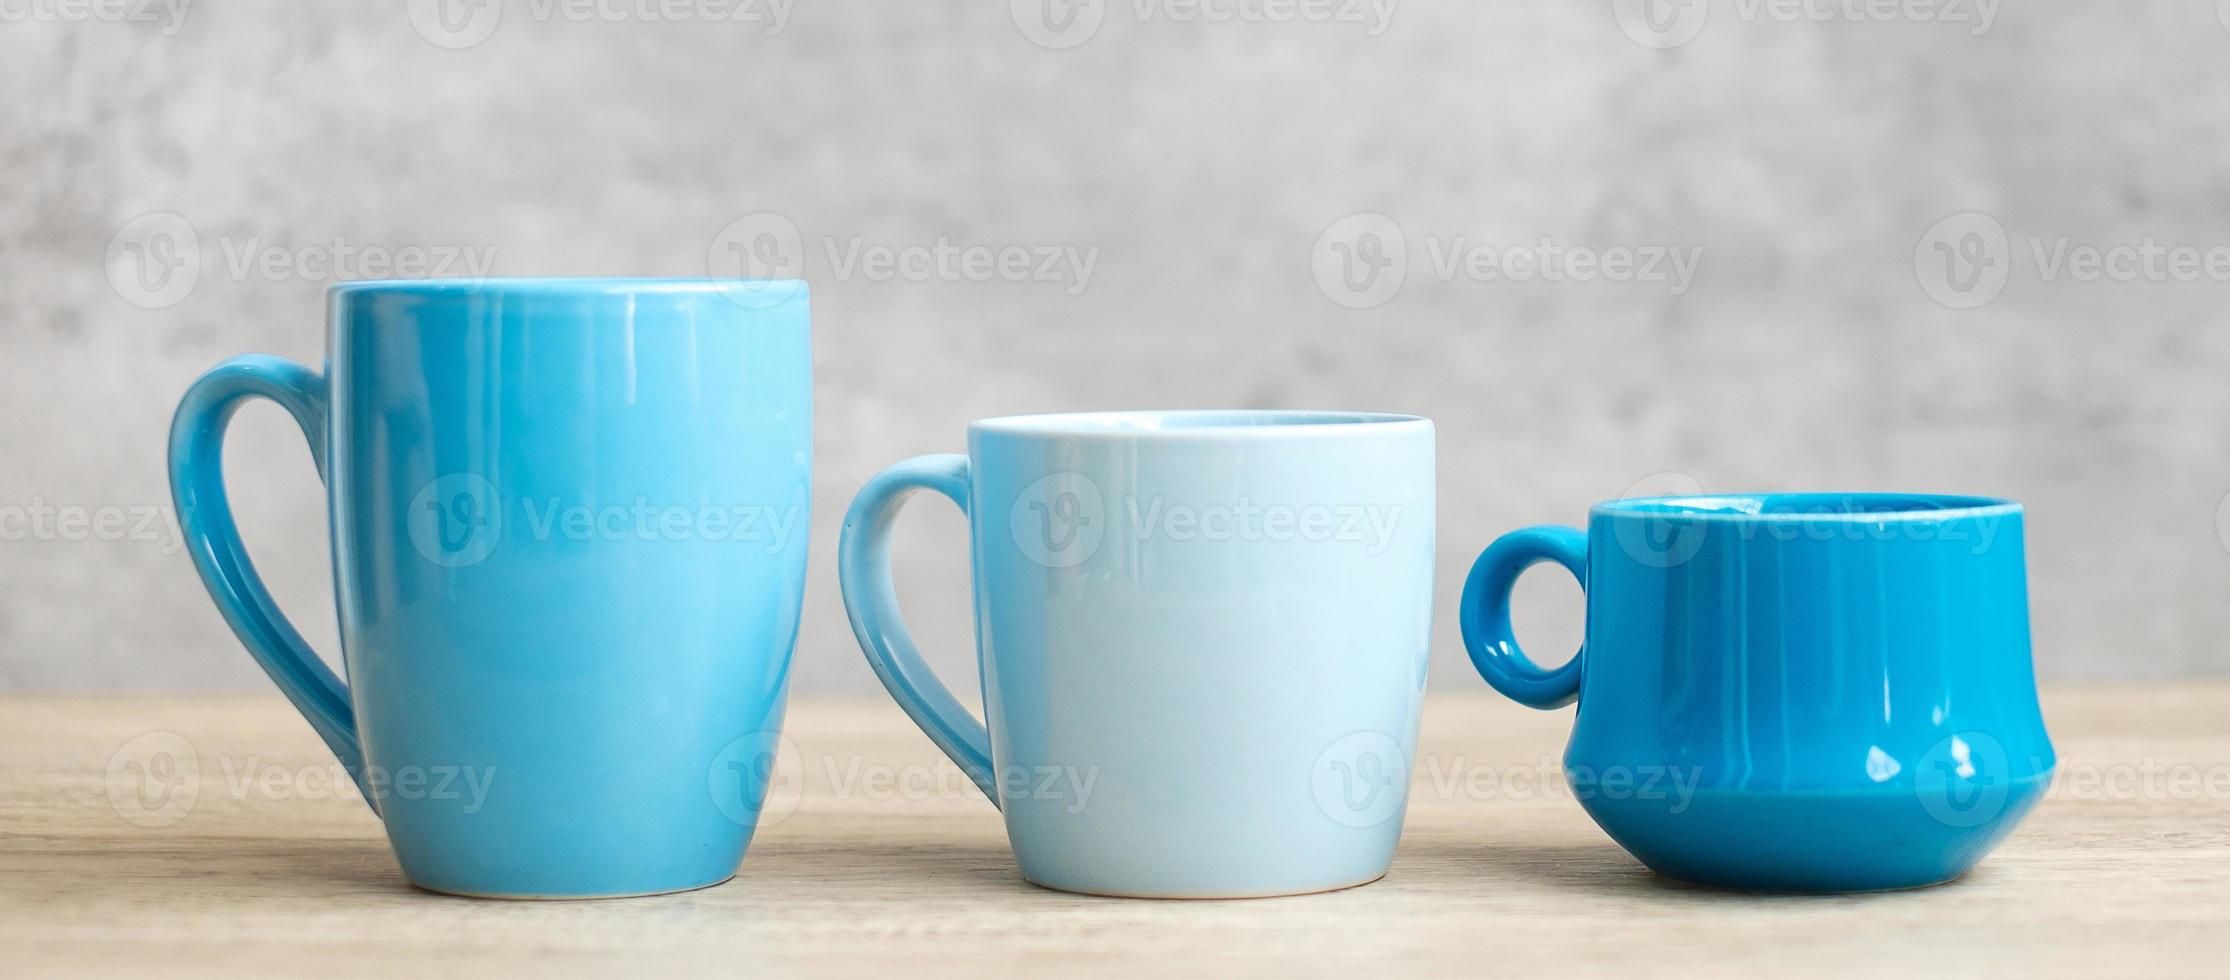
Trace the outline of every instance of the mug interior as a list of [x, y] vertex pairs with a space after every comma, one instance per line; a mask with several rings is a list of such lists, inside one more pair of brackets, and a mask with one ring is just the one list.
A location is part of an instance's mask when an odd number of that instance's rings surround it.
[[756, 293], [806, 289], [803, 279], [683, 278], [639, 277], [461, 277], [354, 281], [334, 284], [329, 290], [336, 298], [360, 294], [405, 295], [430, 298], [472, 296], [538, 297]]
[[1635, 498], [1606, 501], [1593, 508], [1597, 513], [1612, 516], [1741, 520], [1844, 520], [1870, 522], [1900, 519], [1941, 520], [2017, 512], [2021, 505], [2006, 499], [1964, 495], [1884, 493], [1776, 493], [1770, 494], [1697, 495]]
[[971, 428], [1009, 434], [1078, 437], [1098, 436], [1127, 437], [1162, 435], [1215, 435], [1300, 433], [1324, 434], [1345, 429], [1360, 431], [1373, 426], [1404, 423], [1429, 424], [1423, 417], [1401, 414], [1295, 410], [1186, 410], [1178, 411], [1126, 411], [1049, 414], [1001, 417], [976, 421]]

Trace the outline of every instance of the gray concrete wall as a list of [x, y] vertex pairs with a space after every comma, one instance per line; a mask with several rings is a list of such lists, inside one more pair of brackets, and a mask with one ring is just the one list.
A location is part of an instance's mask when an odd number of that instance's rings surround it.
[[[744, 3], [741, 22], [697, 20], [697, 8], [607, 2], [620, 19], [576, 22], [539, 0], [441, 13], [436, 3], [199, 2], [120, 24], [36, 0], [0, 15], [0, 687], [18, 690], [223, 690], [264, 684], [200, 589], [167, 529], [162, 436], [175, 398], [200, 369], [241, 350], [320, 359], [324, 260], [349, 249], [487, 262], [501, 275], [704, 274], [737, 234], [796, 228], [795, 260], [815, 283], [819, 423], [814, 562], [797, 678], [805, 693], [871, 692], [833, 585], [835, 526], [848, 497], [875, 469], [910, 453], [960, 449], [966, 421], [991, 414], [1110, 407], [1318, 407], [1413, 411], [1440, 423], [1440, 687], [1472, 687], [1452, 618], [1462, 570], [1493, 534], [1520, 524], [1579, 521], [1588, 502], [1634, 488], [1961, 490], [2028, 502], [2037, 658], [2051, 678], [2137, 678], [2230, 672], [2230, 566], [2220, 518], [2230, 482], [2230, 251], [2230, 175], [2230, 33], [2212, 2], [1960, 6], [1886, 21], [1783, 19], [1752, 3], [1641, 11], [1639, 3], [1394, 3], [1327, 23], [1272, 4], [1269, 21], [1207, 21], [1172, 3], [999, 4]], [[281, 600], [325, 651], [335, 648], [320, 489], [299, 438], [276, 408], [257, 406], [238, 423], [229, 465], [248, 540]], [[972, 678], [961, 519], [930, 501], [901, 532], [901, 585], [918, 633], [951, 678]], [[1092, 257], [1090, 273], [1011, 281], [875, 272], [849, 255], [899, 254], [943, 241]], [[1577, 640], [1577, 590], [1544, 572], [1521, 587], [1521, 630], [1546, 651]], [[1611, 257], [1697, 255], [1692, 274], [1569, 276]], [[200, 264], [140, 279], [137, 248], [187, 243]], [[1509, 278], [1546, 241], [1562, 281]], [[353, 254], [338, 277], [388, 273]]]

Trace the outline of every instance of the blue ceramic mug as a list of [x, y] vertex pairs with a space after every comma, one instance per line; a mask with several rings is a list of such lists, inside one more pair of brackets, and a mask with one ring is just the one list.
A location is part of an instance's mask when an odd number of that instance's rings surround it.
[[[1967, 871], [2009, 833], [2044, 793], [2056, 761], [2039, 712], [2031, 662], [2021, 506], [1976, 496], [1780, 494], [1626, 499], [1594, 506], [1587, 531], [1541, 526], [1507, 534], [1482, 553], [1466, 582], [1460, 618], [1471, 660], [1494, 688], [1538, 709], [1579, 702], [1565, 766], [1576, 796], [1607, 834], [1661, 875], [1687, 882], [1753, 890], [1848, 891], [1905, 888], [1947, 881]], [[1540, 561], [1555, 561], [1579, 579], [1587, 595], [1585, 643], [1570, 662], [1546, 671], [1528, 660], [1511, 635], [1508, 600], [1516, 576]]]
[[[732, 877], [755, 827], [781, 719], [803, 588], [811, 443], [808, 297], [798, 281], [496, 280], [356, 283], [332, 289], [325, 373], [270, 356], [236, 357], [202, 376], [186, 394], [171, 428], [170, 469], [177, 511], [199, 573], [242, 642], [329, 745], [382, 818], [404, 873], [419, 886], [448, 893], [517, 898], [620, 896], [700, 888]], [[226, 422], [252, 397], [270, 398], [295, 416], [327, 487], [345, 686], [275, 607], [240, 543], [220, 473]]]
[[[914, 457], [869, 480], [847, 513], [838, 567], [846, 605], [865, 655], [900, 705], [1001, 810], [1023, 876], [1049, 888], [1116, 896], [1210, 898], [1305, 893], [1362, 884], [1385, 874], [1401, 830], [1426, 674], [1433, 574], [1434, 440], [1431, 422], [1410, 416], [1268, 411], [1079, 414], [992, 419], [969, 426], [969, 453]], [[888, 567], [889, 532], [903, 499], [924, 488], [949, 498], [970, 516], [978, 651], [986, 722], [978, 722], [926, 667], [897, 612]]]

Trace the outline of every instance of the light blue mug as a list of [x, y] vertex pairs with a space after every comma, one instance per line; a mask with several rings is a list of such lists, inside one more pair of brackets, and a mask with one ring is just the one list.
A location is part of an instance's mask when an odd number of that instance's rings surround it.
[[[1434, 433], [1430, 421], [1409, 416], [1304, 412], [1137, 412], [1001, 418], [970, 425], [968, 455], [918, 456], [868, 481], [845, 517], [839, 571], [845, 602], [865, 656], [902, 707], [1001, 810], [1023, 876], [1049, 888], [1117, 896], [1207, 898], [1307, 893], [1367, 883], [1386, 873], [1401, 829], [1427, 671], [1434, 549]], [[888, 567], [889, 531], [904, 497], [923, 488], [948, 497], [970, 516], [980, 677], [987, 723], [977, 721], [926, 667], [897, 612]]]
[[[808, 293], [799, 281], [497, 280], [355, 283], [332, 289], [325, 373], [269, 356], [236, 357], [201, 377], [186, 394], [171, 428], [170, 467], [176, 508], [199, 573], [242, 642], [322, 736], [380, 815], [406, 877], [428, 890], [497, 898], [579, 898], [668, 892], [712, 885], [733, 876], [756, 823], [778, 734], [803, 589], [811, 444]], [[243, 550], [220, 477], [223, 432], [234, 411], [254, 396], [276, 401], [299, 422], [327, 488], [345, 685], [317, 657], [275, 606]]]
[[[1852, 891], [1915, 887], [1957, 878], [1997, 845], [2043, 796], [2056, 762], [2039, 711], [2030, 653], [2022, 507], [1991, 498], [1898, 494], [1771, 494], [1625, 499], [1594, 506], [1587, 531], [1541, 526], [1506, 534], [1481, 555], [1467, 580], [1459, 619], [1473, 663], [1494, 687], [1521, 703], [1544, 709], [1579, 702], [1565, 766], [1576, 796], [1605, 832], [1651, 868], [1675, 880], [1749, 890]], [[1588, 597], [1583, 649], [1567, 663], [1546, 671], [1527, 659], [1510, 632], [1509, 590], [1524, 567], [1553, 560], [1579, 579]]]

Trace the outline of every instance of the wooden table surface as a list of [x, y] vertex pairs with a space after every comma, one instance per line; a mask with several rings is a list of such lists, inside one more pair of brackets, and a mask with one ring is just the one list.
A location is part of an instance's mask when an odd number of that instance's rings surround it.
[[[0, 961], [7, 976], [471, 974], [481, 978], [693, 969], [726, 975], [1007, 976], [1459, 975], [2064, 976], [2230, 976], [2230, 684], [2048, 690], [2045, 708], [2062, 763], [2053, 793], [2008, 843], [1965, 879], [1941, 888], [1870, 896], [1774, 897], [1699, 890], [1654, 879], [1593, 826], [1554, 775], [1570, 712], [1537, 713], [1478, 695], [1432, 699], [1403, 844], [1390, 876], [1366, 887], [1309, 897], [1223, 902], [1154, 902], [1073, 896], [1036, 888], [1018, 878], [997, 816], [889, 703], [798, 703], [791, 713], [795, 771], [734, 882], [697, 892], [645, 899], [521, 904], [431, 895], [405, 884], [372, 817], [307, 727], [277, 696], [221, 699], [0, 698]], [[167, 782], [138, 781], [168, 756]]]

